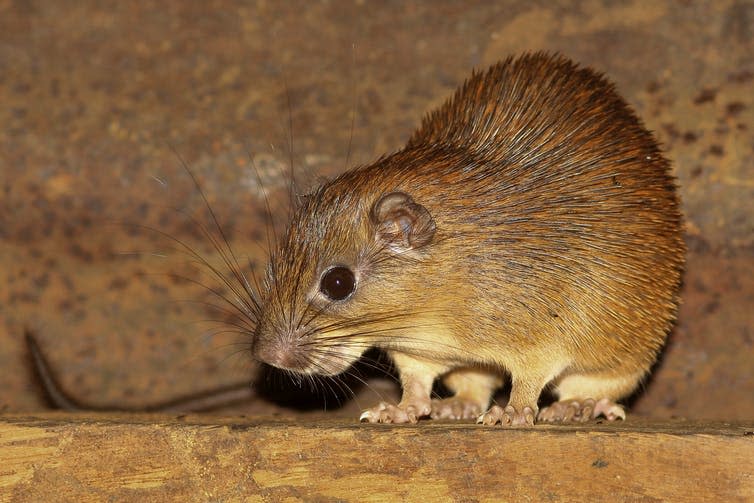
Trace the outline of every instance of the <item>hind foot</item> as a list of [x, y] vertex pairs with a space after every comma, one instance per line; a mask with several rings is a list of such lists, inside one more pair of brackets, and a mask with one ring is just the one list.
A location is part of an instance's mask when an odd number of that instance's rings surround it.
[[564, 400], [556, 402], [547, 407], [543, 408], [539, 413], [537, 419], [545, 422], [585, 422], [598, 417], [603, 416], [610, 421], [618, 419], [624, 420], [626, 416], [624, 408], [620, 405], [606, 398], [600, 399], [598, 402], [591, 398], [582, 400]]
[[507, 405], [504, 409], [496, 405], [477, 418], [477, 424], [492, 425], [499, 423], [504, 427], [523, 426], [533, 426], [536, 414], [533, 408], [528, 406], [523, 407], [520, 411], [515, 408], [511, 405]]
[[479, 402], [465, 398], [455, 396], [439, 400], [438, 399], [432, 400], [432, 404], [430, 417], [433, 419], [450, 419], [459, 420], [476, 419], [481, 414], [484, 407]]

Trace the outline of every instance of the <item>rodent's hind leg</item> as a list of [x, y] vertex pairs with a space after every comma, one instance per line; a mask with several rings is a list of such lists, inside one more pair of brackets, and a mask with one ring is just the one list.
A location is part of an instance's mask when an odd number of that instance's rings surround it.
[[397, 405], [384, 402], [364, 411], [360, 417], [360, 421], [374, 423], [416, 423], [421, 418], [429, 416], [432, 410], [430, 395], [435, 378], [449, 370], [446, 365], [417, 358], [404, 354], [391, 352], [390, 355], [399, 373], [403, 392], [401, 402]]
[[584, 422], [602, 416], [609, 420], [625, 419], [626, 415], [624, 408], [616, 400], [629, 394], [634, 390], [646, 372], [642, 371], [620, 376], [600, 374], [573, 374], [567, 375], [560, 379], [555, 388], [555, 393], [560, 397], [558, 401], [542, 409], [538, 416], [538, 420], [548, 422]]
[[454, 395], [448, 398], [432, 400], [432, 410], [430, 415], [432, 419], [453, 419], [457, 420], [470, 419], [475, 419], [488, 408], [493, 392], [502, 385], [502, 377], [496, 374], [479, 369], [469, 368], [460, 368], [452, 371], [443, 377], [443, 382]]

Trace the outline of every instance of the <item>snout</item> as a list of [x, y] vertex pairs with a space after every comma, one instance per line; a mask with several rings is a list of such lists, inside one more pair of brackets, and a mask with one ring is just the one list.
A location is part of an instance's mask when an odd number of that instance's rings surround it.
[[306, 369], [310, 366], [310, 362], [300, 344], [287, 338], [279, 338], [275, 340], [263, 340], [258, 337], [252, 349], [253, 356], [260, 361], [281, 369], [304, 373], [308, 373]]

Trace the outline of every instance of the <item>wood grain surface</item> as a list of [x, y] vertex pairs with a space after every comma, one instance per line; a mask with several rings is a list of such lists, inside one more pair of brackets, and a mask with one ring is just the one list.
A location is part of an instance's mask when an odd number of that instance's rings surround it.
[[529, 501], [754, 501], [754, 423], [654, 422], [636, 419], [617, 424], [597, 423], [575, 426], [538, 426], [533, 429], [506, 430], [467, 424], [428, 422], [413, 426], [372, 425], [324, 420], [303, 425], [289, 420], [195, 416], [166, 416], [49, 413], [33, 416], [14, 414], [0, 416], [0, 501]]

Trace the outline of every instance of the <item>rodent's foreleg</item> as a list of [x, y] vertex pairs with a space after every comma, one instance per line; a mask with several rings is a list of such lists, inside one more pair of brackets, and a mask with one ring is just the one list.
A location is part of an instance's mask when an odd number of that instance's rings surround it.
[[432, 409], [432, 403], [430, 397], [434, 380], [449, 369], [446, 365], [420, 359], [400, 353], [389, 353], [394, 362], [399, 373], [403, 392], [401, 402], [397, 405], [382, 402], [375, 406], [363, 412], [359, 420], [373, 423], [416, 423], [420, 418], [430, 416]]
[[500, 375], [480, 369], [470, 368], [460, 368], [452, 371], [443, 377], [443, 382], [455, 395], [449, 398], [432, 400], [432, 410], [431, 415], [432, 419], [475, 419], [488, 408], [494, 391], [502, 385], [502, 379]]
[[493, 425], [499, 423], [504, 427], [517, 426], [533, 426], [538, 412], [537, 402], [542, 390], [551, 379], [550, 374], [547, 369], [538, 370], [530, 368], [520, 372], [511, 371], [511, 389], [509, 401], [505, 408], [495, 405], [477, 419], [478, 424]]

